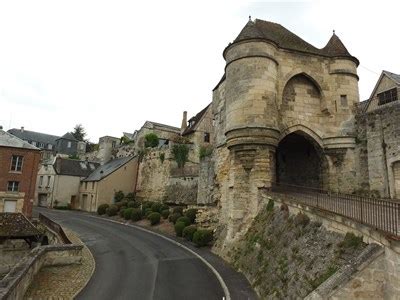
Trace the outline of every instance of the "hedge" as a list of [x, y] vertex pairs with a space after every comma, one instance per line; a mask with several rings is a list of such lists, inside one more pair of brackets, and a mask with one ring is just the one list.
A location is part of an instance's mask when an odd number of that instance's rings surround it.
[[169, 218], [169, 221], [175, 224], [177, 222], [178, 218], [182, 217], [182, 215], [178, 213], [172, 213], [171, 215], [170, 213], [168, 220]]
[[196, 245], [198, 247], [206, 246], [208, 244], [213, 240], [213, 231], [211, 230], [204, 229], [200, 229], [196, 231], [193, 236], [193, 241]]
[[150, 220], [151, 225], [155, 225], [159, 223], [160, 223], [161, 216], [160, 213], [157, 212], [153, 212], [149, 214], [147, 218]]
[[119, 209], [118, 206], [114, 205], [112, 205], [108, 207], [106, 211], [107, 211], [107, 215], [109, 216], [113, 216], [117, 215]]
[[132, 211], [131, 216], [131, 220], [135, 222], [136, 221], [138, 221], [142, 219], [142, 214], [141, 210], [137, 208], [133, 208]]
[[162, 203], [156, 202], [157, 203], [153, 203], [151, 207], [152, 211], [154, 212], [158, 212], [160, 213], [161, 211]]
[[191, 241], [193, 240], [193, 236], [196, 231], [197, 231], [197, 227], [195, 225], [192, 225], [185, 227], [183, 230], [182, 236], [188, 240]]
[[131, 219], [133, 208], [128, 208], [124, 210], [124, 219], [127, 220]]
[[161, 214], [163, 218], [163, 219], [167, 219], [169, 217], [170, 213], [169, 209], [165, 209], [167, 210], [163, 210], [162, 209]]
[[97, 213], [100, 215], [104, 215], [106, 213], [106, 209], [110, 208], [109, 207], [109, 204], [102, 204], [98, 206]]
[[196, 216], [197, 212], [197, 209], [191, 208], [186, 211], [184, 215], [189, 218], [192, 224], [195, 223]]
[[179, 206], [178, 207], [174, 207], [172, 211], [174, 213], [178, 213], [182, 215], [183, 215], [183, 207]]
[[183, 216], [179, 218], [178, 218], [176, 222], [182, 222], [187, 226], [189, 226], [191, 223], [190, 219], [188, 217], [184, 216]]
[[176, 222], [175, 226], [174, 227], [176, 234], [176, 236], [181, 237], [184, 229], [186, 226], [184, 222]]

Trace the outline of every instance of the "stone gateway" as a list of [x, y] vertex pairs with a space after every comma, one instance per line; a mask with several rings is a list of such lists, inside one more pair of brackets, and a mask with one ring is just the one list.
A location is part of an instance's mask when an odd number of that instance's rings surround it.
[[278, 24], [256, 19], [247, 23], [233, 43], [229, 44], [222, 54], [226, 61], [225, 74], [213, 91], [213, 101], [212, 105], [214, 117], [216, 150], [214, 151], [216, 192], [221, 206], [221, 222], [227, 225], [226, 242], [237, 238], [256, 214], [262, 197], [262, 190], [276, 184], [299, 185], [345, 192], [352, 192], [356, 189], [355, 124], [355, 108], [359, 101], [357, 68], [359, 61], [351, 55], [335, 33], [332, 36], [324, 48], [318, 49], [285, 28]]

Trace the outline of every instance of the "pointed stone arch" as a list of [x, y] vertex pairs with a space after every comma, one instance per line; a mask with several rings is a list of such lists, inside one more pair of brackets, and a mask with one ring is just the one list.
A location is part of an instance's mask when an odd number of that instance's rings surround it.
[[297, 125], [286, 129], [282, 134], [276, 150], [276, 181], [281, 184], [295, 185], [323, 189], [327, 188], [328, 184], [329, 168], [329, 162], [324, 153], [322, 140], [316, 132], [302, 125]]
[[304, 85], [304, 83], [308, 83], [311, 88], [312, 86], [315, 90], [315, 94], [310, 96], [319, 98], [320, 111], [322, 112], [327, 110], [326, 97], [323, 87], [323, 83], [319, 82], [315, 77], [306, 72], [299, 69], [296, 69], [289, 73], [283, 78], [282, 82], [284, 83], [281, 88], [279, 95], [280, 99], [281, 109], [285, 110], [285, 100], [287, 100], [288, 94], [290, 98], [290, 89], [293, 88], [293, 83], [296, 81], [302, 81]]

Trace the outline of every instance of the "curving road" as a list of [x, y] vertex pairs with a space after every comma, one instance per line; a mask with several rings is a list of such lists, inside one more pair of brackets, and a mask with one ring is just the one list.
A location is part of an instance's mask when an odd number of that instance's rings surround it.
[[[134, 227], [118, 224], [84, 213], [69, 211], [58, 211], [38, 208], [34, 211], [42, 213], [64, 226], [76, 232], [91, 251], [96, 261], [96, 270], [87, 286], [82, 290], [76, 299], [175, 299], [223, 299], [225, 294], [215, 274], [197, 257], [188, 251], [160, 237]], [[245, 278], [233, 270], [220, 259], [205, 250], [196, 250], [213, 265], [224, 279], [231, 295], [232, 299], [255, 299], [255, 295]]]

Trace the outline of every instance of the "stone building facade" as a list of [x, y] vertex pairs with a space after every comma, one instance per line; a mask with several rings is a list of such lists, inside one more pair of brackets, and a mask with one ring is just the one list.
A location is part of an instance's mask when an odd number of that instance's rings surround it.
[[215, 125], [215, 191], [221, 207], [221, 219], [227, 226], [227, 241], [233, 239], [256, 214], [261, 200], [260, 191], [274, 184], [305, 185], [311, 187], [327, 189], [343, 192], [353, 192], [357, 183], [355, 148], [355, 107], [359, 101], [357, 68], [359, 61], [350, 54], [335, 33], [324, 48], [318, 49], [278, 24], [261, 20], [249, 21], [237, 38], [222, 52], [226, 61], [225, 74], [213, 91], [212, 107]]
[[369, 99], [361, 103], [356, 119], [357, 123], [357, 149], [360, 159], [359, 163], [360, 173], [359, 181], [361, 189], [368, 190], [373, 194], [381, 197], [394, 198], [400, 199], [400, 103], [399, 99], [400, 91], [400, 75], [392, 73], [387, 71], [383, 71], [376, 84]]

